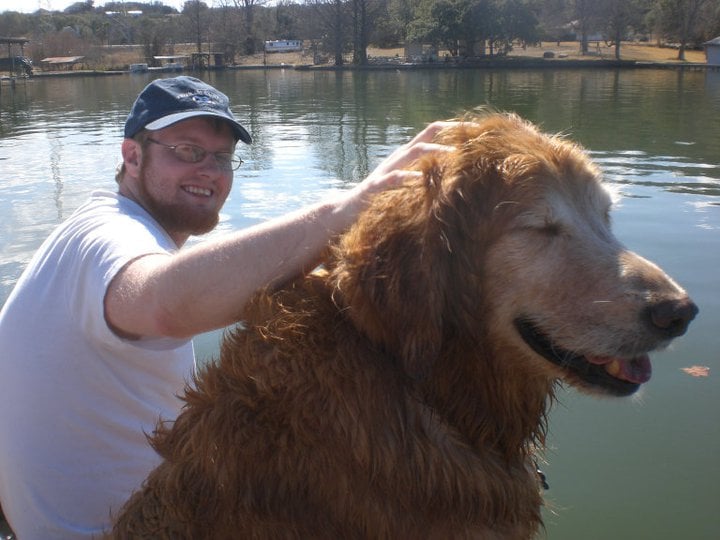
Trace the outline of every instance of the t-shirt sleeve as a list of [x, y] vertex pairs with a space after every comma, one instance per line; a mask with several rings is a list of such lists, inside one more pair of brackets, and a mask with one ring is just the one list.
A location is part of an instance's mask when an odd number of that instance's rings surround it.
[[151, 221], [123, 215], [117, 215], [108, 219], [106, 215], [102, 220], [78, 237], [77, 259], [73, 265], [77, 274], [75, 291], [69, 291], [70, 312], [75, 313], [83, 334], [90, 340], [98, 340], [105, 343], [121, 340], [128, 344], [144, 348], [161, 350], [175, 348], [189, 341], [188, 339], [160, 338], [129, 340], [121, 338], [108, 327], [104, 311], [104, 300], [107, 289], [113, 279], [121, 269], [131, 261], [147, 254], [168, 254], [175, 248], [164, 233]]

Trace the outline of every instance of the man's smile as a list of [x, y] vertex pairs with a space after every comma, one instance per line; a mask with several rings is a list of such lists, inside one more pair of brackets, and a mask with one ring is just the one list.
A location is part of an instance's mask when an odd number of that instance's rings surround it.
[[190, 185], [192, 186], [183, 186], [182, 189], [187, 192], [193, 195], [208, 197], [212, 196], [213, 192], [208, 188], [204, 188], [197, 186]]

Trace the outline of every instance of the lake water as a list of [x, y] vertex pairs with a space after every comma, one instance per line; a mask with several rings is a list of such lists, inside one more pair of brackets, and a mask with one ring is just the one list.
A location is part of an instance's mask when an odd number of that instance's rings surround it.
[[[453, 117], [481, 105], [517, 112], [550, 132], [564, 132], [587, 147], [622, 194], [613, 215], [617, 235], [630, 247], [661, 265], [689, 291], [702, 310], [687, 334], [666, 351], [654, 355], [654, 378], [632, 399], [596, 399], [564, 389], [553, 412], [545, 472], [548, 477], [547, 537], [554, 540], [718, 540], [720, 529], [720, 73], [645, 69], [633, 70], [487, 71], [483, 70], [358, 72], [230, 71], [207, 74], [206, 79], [230, 95], [236, 113], [251, 132], [256, 143], [242, 151], [246, 164], [236, 172], [234, 189], [225, 208], [218, 232], [240, 228], [290, 210], [360, 179], [393, 148], [405, 142], [430, 120]], [[149, 80], [146, 75], [37, 79], [12, 91], [4, 85], [0, 97], [0, 304], [4, 301], [27, 261], [45, 237], [97, 188], [113, 188], [124, 119], [135, 96]], [[211, 357], [217, 349], [218, 332], [199, 338], [199, 356]], [[708, 367], [688, 373], [682, 369], [694, 366]]]

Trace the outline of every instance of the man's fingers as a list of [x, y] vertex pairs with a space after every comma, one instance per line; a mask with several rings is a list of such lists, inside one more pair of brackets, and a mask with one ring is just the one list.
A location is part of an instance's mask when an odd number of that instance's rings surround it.
[[385, 172], [379, 172], [377, 171], [364, 182], [361, 185], [365, 187], [368, 193], [373, 193], [402, 185], [407, 180], [421, 176], [421, 172], [399, 169], [393, 169]]
[[416, 141], [402, 147], [394, 152], [379, 165], [375, 172], [382, 174], [397, 169], [402, 169], [407, 167], [424, 155], [429, 153], [442, 152], [451, 152], [455, 147], [430, 142], [418, 141]]
[[420, 172], [404, 170], [425, 155], [432, 153], [455, 151], [455, 147], [432, 142], [439, 132], [446, 129], [463, 123], [459, 121], [435, 121], [428, 125], [410, 141], [397, 149], [381, 162], [378, 166], [358, 188], [367, 193], [371, 193], [400, 185], [410, 178], [419, 176]]
[[454, 146], [445, 145], [436, 143], [426, 142], [419, 142], [408, 147], [404, 156], [404, 162], [409, 163], [416, 160], [423, 155], [428, 153], [445, 152], [450, 152], [456, 149]]
[[428, 125], [411, 140], [407, 145], [408, 146], [412, 145], [418, 142], [431, 142], [437, 134], [444, 129], [454, 126], [460, 123], [455, 121], [435, 121]]

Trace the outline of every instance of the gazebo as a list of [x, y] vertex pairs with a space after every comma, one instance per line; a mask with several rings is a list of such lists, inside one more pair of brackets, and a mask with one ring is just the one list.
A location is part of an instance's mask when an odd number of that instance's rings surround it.
[[20, 45], [20, 55], [24, 57], [24, 45], [31, 41], [27, 38], [21, 37], [0, 37], [0, 43], [7, 45], [8, 56], [12, 56], [12, 45]]
[[[30, 60], [24, 57], [24, 45], [30, 41], [28, 38], [20, 37], [0, 37], [0, 44], [3, 44], [7, 46], [7, 57], [0, 58], [0, 70], [7, 71], [12, 75], [18, 72], [23, 71], [28, 72], [28, 68], [31, 75], [32, 70]], [[13, 45], [20, 45], [20, 55], [13, 54]]]

